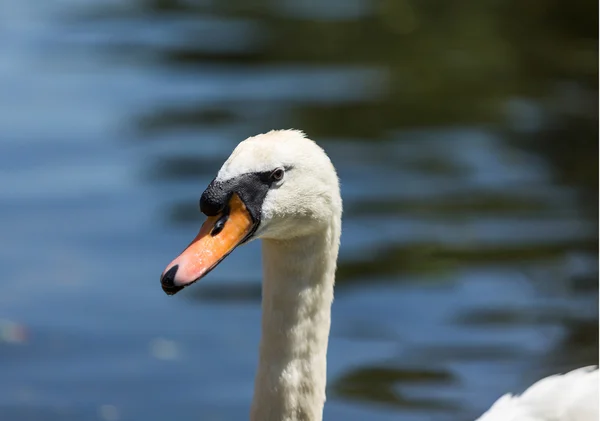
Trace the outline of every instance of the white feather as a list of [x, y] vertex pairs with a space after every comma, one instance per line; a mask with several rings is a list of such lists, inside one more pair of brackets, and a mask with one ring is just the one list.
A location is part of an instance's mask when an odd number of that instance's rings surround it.
[[528, 388], [524, 393], [519, 396], [508, 394], [503, 396], [493, 404], [491, 408], [477, 420], [480, 421], [598, 421], [599, 411], [599, 379], [597, 367], [584, 367], [565, 374], [557, 374], [540, 380]]

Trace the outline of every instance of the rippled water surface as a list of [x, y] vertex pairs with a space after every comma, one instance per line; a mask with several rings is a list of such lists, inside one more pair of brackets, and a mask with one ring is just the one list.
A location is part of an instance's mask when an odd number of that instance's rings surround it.
[[252, 392], [260, 325], [260, 252], [257, 242], [239, 249], [204, 281], [169, 300], [159, 288], [158, 274], [195, 233], [202, 220], [196, 200], [236, 144], [245, 137], [273, 128], [301, 127], [327, 150], [339, 172], [346, 207], [329, 354], [326, 420], [472, 420], [505, 391], [518, 392], [541, 376], [598, 361], [597, 22], [590, 2], [518, 2], [348, 1], [192, 1], [154, 0], [123, 2], [8, 0], [0, 5], [0, 262], [4, 271], [0, 281], [0, 420], [246, 420]]

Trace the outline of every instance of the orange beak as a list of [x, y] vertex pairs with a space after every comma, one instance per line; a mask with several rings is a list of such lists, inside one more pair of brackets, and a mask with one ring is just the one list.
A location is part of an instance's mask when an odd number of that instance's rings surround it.
[[174, 260], [169, 264], [161, 276], [162, 288], [168, 295], [172, 295], [205, 276], [242, 242], [252, 230], [254, 223], [252, 217], [237, 194], [233, 194], [230, 200], [226, 211], [218, 215], [209, 217], [203, 224], [197, 236], [187, 248]]

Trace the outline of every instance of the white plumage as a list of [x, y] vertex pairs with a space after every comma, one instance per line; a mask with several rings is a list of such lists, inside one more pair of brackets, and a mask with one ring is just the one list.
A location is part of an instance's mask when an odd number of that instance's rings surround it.
[[597, 367], [585, 367], [563, 374], [553, 375], [538, 381], [527, 389], [524, 393], [519, 396], [507, 394], [494, 403], [490, 409], [477, 420], [480, 421], [597, 421], [599, 414], [599, 379]]

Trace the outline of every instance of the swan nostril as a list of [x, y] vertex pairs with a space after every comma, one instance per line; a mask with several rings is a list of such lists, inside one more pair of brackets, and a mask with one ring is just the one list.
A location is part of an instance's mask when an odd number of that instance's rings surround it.
[[219, 234], [223, 229], [228, 219], [228, 215], [224, 214], [215, 224], [210, 234], [213, 237]]
[[174, 266], [170, 268], [167, 272], [162, 275], [161, 279], [161, 283], [163, 291], [169, 295], [172, 295], [183, 289], [183, 287], [175, 285], [175, 277], [178, 269], [178, 265], [174, 265]]

